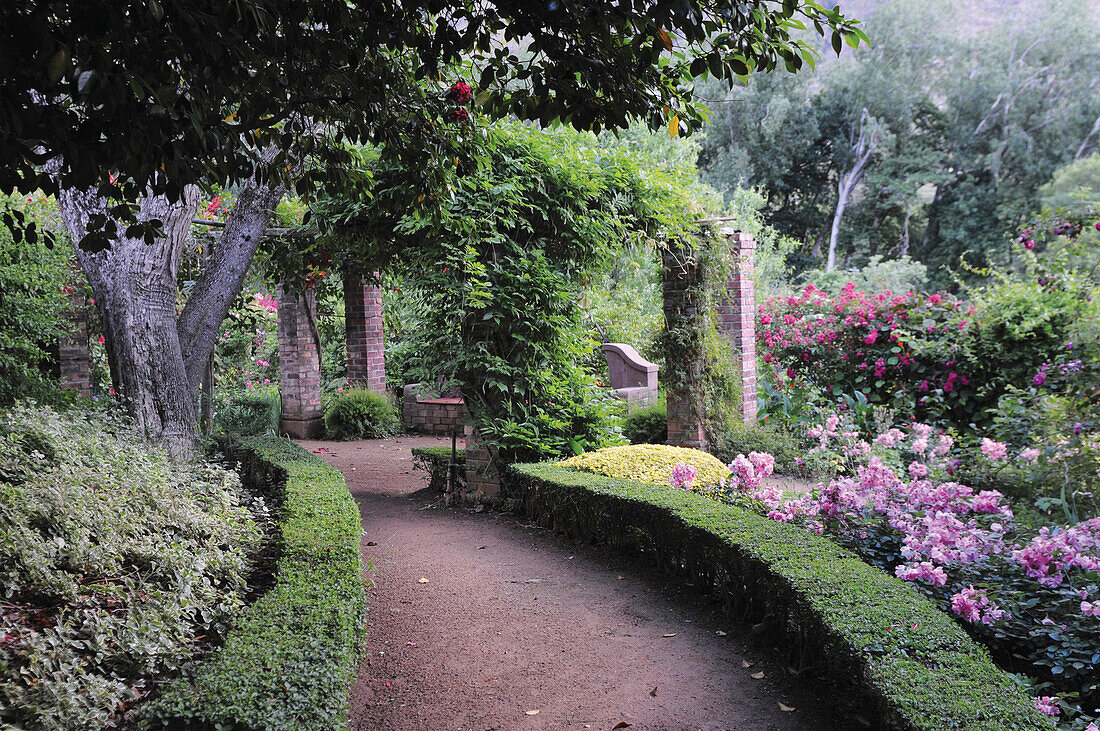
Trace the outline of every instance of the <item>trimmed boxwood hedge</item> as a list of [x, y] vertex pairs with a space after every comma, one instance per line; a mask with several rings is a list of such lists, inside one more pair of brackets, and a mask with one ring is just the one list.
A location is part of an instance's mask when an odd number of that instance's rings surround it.
[[[430, 477], [429, 488], [442, 493], [446, 489], [447, 471], [451, 458], [451, 446], [439, 446], [437, 447], [415, 447], [411, 449], [415, 468], [427, 471]], [[465, 449], [456, 449], [456, 462], [458, 466], [456, 488], [465, 485], [466, 478], [465, 465]]]
[[905, 583], [868, 564], [825, 537], [684, 491], [579, 472], [548, 463], [512, 465], [506, 476], [504, 489], [524, 506], [529, 517], [575, 538], [605, 541], [618, 548], [652, 555], [657, 565], [717, 589], [734, 617], [763, 624], [780, 633], [797, 662], [852, 685], [852, 709], [877, 728], [908, 729], [1038, 730], [1051, 728], [1051, 722], [1037, 711], [1028, 695], [950, 618]]
[[221, 648], [187, 675], [171, 683], [159, 699], [148, 707], [145, 722], [149, 727], [231, 729], [240, 731], [346, 729], [349, 690], [357, 668], [365, 614], [365, 597], [360, 548], [361, 525], [359, 512], [341, 473], [293, 443], [271, 436], [251, 438], [232, 447], [232, 456], [242, 463], [242, 479], [274, 495], [279, 506], [280, 553], [273, 587], [242, 613]]

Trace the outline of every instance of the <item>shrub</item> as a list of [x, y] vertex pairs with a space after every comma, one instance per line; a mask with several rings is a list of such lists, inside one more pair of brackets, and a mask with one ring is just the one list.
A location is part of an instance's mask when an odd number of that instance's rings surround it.
[[[772, 364], [777, 389], [764, 388], [771, 410], [800, 398], [790, 392], [815, 393], [817, 402], [859, 398], [875, 405], [890, 405], [901, 417], [952, 425], [959, 433], [987, 427], [1001, 398], [1015, 390], [1057, 382], [1055, 373], [1065, 371], [1076, 384], [1095, 384], [1100, 345], [1095, 324], [1100, 318], [1100, 293], [1093, 264], [1097, 235], [1093, 223], [1062, 220], [1036, 222], [1022, 230], [1016, 246], [1017, 271], [975, 270], [986, 278], [984, 286], [970, 290], [970, 304], [944, 294], [921, 296], [884, 290], [867, 294], [849, 281], [836, 296], [809, 285], [797, 296], [771, 298], [762, 309], [758, 334], [766, 362]], [[1088, 397], [1078, 405], [1096, 401], [1087, 385]]]
[[275, 437], [256, 437], [241, 444], [236, 453], [247, 480], [279, 496], [282, 515], [279, 525], [282, 552], [277, 563], [274, 587], [245, 611], [230, 632], [223, 647], [184, 678], [174, 681], [144, 715], [148, 726], [180, 728], [222, 728], [240, 731], [298, 731], [347, 728], [348, 694], [358, 663], [365, 608], [360, 549], [360, 514], [340, 473], [295, 444]]
[[[51, 384], [43, 368], [48, 358], [47, 347], [67, 331], [66, 312], [71, 284], [76, 278], [68, 266], [72, 250], [61, 242], [51, 249], [40, 236], [34, 243], [26, 239], [16, 242], [7, 226], [0, 225], [0, 404], [8, 404], [19, 398], [46, 396]], [[62, 230], [54, 200], [37, 195], [28, 197], [0, 195], [0, 211], [5, 216], [15, 215], [42, 232], [43, 228]]]
[[335, 397], [329, 404], [324, 416], [326, 431], [329, 437], [335, 439], [380, 438], [392, 435], [397, 429], [398, 421], [396, 411], [385, 395], [360, 388], [352, 388]]
[[911, 292], [915, 293], [925, 290], [928, 283], [928, 273], [926, 265], [905, 256], [896, 259], [884, 260], [878, 254], [868, 260], [867, 264], [858, 269], [846, 270], [839, 269], [829, 272], [814, 270], [807, 272], [804, 277], [805, 284], [812, 284], [817, 288], [837, 295], [847, 283], [851, 282], [856, 290], [877, 292], [888, 290], [897, 293]]
[[667, 443], [667, 408], [662, 403], [635, 410], [623, 417], [622, 430], [623, 436], [633, 444], [654, 444], [659, 445]]
[[731, 420], [720, 430], [710, 435], [712, 443], [710, 450], [722, 463], [729, 464], [739, 454], [748, 454], [752, 452], [767, 452], [774, 456], [776, 472], [786, 474], [801, 474], [810, 471], [805, 459], [807, 450], [800, 444], [800, 440], [784, 427], [779, 425], [747, 425], [739, 421]]
[[699, 450], [661, 445], [631, 445], [603, 449], [576, 456], [560, 463], [564, 467], [624, 479], [631, 479], [649, 483], [667, 485], [671, 471], [678, 463], [690, 464], [697, 472], [697, 480], [700, 485], [712, 484], [729, 478], [730, 470], [713, 456]]
[[141, 439], [137, 431], [102, 414], [63, 413], [23, 403], [3, 415], [0, 433], [0, 592], [4, 605], [0, 620], [0, 693], [3, 721], [29, 728], [99, 728], [124, 723], [130, 707], [224, 634], [244, 603], [252, 560], [259, 547], [262, 533], [253, 516], [266, 517], [264, 503], [242, 491], [237, 475], [209, 464], [180, 465]]
[[274, 434], [278, 431], [281, 408], [279, 392], [238, 395], [216, 411], [214, 420], [215, 430], [231, 436], [255, 436], [265, 434]]
[[521, 499], [529, 518], [579, 539], [606, 541], [620, 549], [645, 552], [655, 564], [676, 571], [700, 585], [712, 585], [726, 600], [726, 605], [737, 618], [766, 623], [783, 633], [792, 650], [791, 655], [833, 674], [843, 687], [856, 680], [862, 707], [856, 711], [877, 728], [917, 729], [1026, 730], [1050, 729], [1049, 724], [1015, 682], [993, 664], [987, 653], [936, 607], [903, 582], [867, 564], [832, 541], [768, 519], [741, 507], [719, 503], [688, 491], [582, 473], [551, 463], [512, 465], [504, 488]]

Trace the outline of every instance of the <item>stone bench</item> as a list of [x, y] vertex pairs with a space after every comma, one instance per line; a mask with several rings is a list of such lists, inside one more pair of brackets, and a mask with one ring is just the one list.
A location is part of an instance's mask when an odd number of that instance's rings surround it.
[[626, 401], [628, 411], [656, 402], [658, 394], [658, 372], [659, 366], [644, 359], [632, 346], [621, 343], [604, 343], [601, 347], [607, 362], [611, 385], [618, 397]]

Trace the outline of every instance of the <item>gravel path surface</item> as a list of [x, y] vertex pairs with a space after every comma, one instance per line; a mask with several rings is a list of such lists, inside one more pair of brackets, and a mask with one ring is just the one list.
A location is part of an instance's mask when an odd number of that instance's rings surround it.
[[352, 442], [300, 442], [344, 473], [363, 514], [363, 555], [373, 566], [366, 652], [351, 700], [352, 727], [361, 731], [536, 729], [754, 730], [839, 729], [818, 690], [791, 679], [785, 668], [768, 659], [774, 654], [723, 619], [707, 596], [604, 548], [576, 544], [508, 515], [443, 507], [425, 488], [424, 473], [413, 470], [409, 447], [445, 444], [432, 436], [389, 440]]

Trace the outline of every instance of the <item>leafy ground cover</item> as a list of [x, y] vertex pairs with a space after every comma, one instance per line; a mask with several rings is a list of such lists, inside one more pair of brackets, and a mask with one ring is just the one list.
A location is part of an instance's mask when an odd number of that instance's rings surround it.
[[346, 728], [349, 691], [358, 662], [365, 608], [365, 598], [359, 542], [361, 531], [359, 511], [341, 474], [297, 445], [276, 437], [257, 437], [243, 442], [232, 456], [240, 460], [247, 480], [275, 494], [280, 504], [279, 534], [281, 551], [272, 588], [242, 613], [231, 629], [223, 647], [181, 679], [174, 682], [144, 714], [150, 727], [189, 727], [287, 731]]
[[162, 450], [149, 446], [130, 428], [101, 413], [58, 412], [31, 404], [20, 404], [3, 413], [0, 426], [0, 722], [28, 728], [81, 729], [106, 727], [132, 721], [135, 708], [155, 691], [157, 679], [174, 674], [224, 636], [246, 602], [251, 559], [259, 550], [268, 511], [265, 501], [243, 489], [236, 474], [210, 464], [174, 464]]

